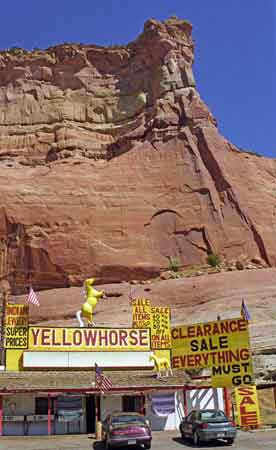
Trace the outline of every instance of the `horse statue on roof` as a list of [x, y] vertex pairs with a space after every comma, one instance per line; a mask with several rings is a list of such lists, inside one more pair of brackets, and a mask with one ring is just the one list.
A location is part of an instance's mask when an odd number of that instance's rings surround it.
[[149, 358], [149, 360], [154, 362], [154, 367], [156, 374], [157, 379], [162, 378], [162, 373], [165, 373], [166, 378], [167, 377], [170, 375], [168, 374], [173, 375], [169, 359], [165, 357], [158, 357], [156, 354], [152, 353]]
[[82, 318], [85, 318], [89, 327], [95, 326], [93, 319], [94, 310], [98, 302], [98, 300], [104, 296], [104, 292], [96, 290], [93, 286], [95, 280], [94, 278], [90, 278], [85, 280], [84, 284], [86, 292], [86, 301], [82, 304], [81, 310], [77, 311], [76, 316], [78, 320], [80, 327], [84, 327], [85, 325]]

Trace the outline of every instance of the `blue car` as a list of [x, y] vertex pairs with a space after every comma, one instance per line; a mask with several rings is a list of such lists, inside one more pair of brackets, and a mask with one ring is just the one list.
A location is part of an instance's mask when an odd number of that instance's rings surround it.
[[183, 439], [189, 438], [193, 440], [194, 445], [199, 445], [201, 442], [222, 439], [229, 445], [232, 445], [236, 437], [237, 431], [235, 424], [227, 418], [223, 411], [215, 409], [203, 409], [201, 410], [194, 410], [186, 417], [182, 419], [180, 426], [180, 432]]

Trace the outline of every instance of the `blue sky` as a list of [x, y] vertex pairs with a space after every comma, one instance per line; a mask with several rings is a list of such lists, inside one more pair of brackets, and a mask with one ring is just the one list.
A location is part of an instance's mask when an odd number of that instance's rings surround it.
[[144, 21], [152, 17], [163, 20], [173, 15], [189, 20], [193, 25], [193, 36], [196, 43], [196, 61], [194, 67], [198, 91], [217, 119], [221, 133], [240, 148], [257, 152], [267, 156], [276, 157], [276, 130], [275, 109], [276, 99], [274, 84], [276, 84], [275, 56], [276, 32], [276, 0], [127, 0], [49, 0], [45, 1], [33, 0], [15, 0], [1, 3], [0, 49], [17, 46], [29, 49], [36, 47], [43, 48], [63, 42], [74, 42], [91, 43], [103, 45], [124, 44], [136, 38], [143, 28]]

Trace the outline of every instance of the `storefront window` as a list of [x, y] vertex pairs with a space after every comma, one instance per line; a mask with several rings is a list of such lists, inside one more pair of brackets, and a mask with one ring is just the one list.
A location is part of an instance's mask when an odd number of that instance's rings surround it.
[[143, 413], [144, 407], [144, 396], [140, 395], [138, 396], [123, 396], [123, 403], [122, 401], [123, 411], [126, 412], [134, 412]]
[[[36, 397], [35, 402], [35, 414], [38, 415], [47, 415], [48, 413], [48, 398], [46, 397]], [[54, 412], [53, 403], [53, 399], [51, 399], [51, 414], [55, 413]]]

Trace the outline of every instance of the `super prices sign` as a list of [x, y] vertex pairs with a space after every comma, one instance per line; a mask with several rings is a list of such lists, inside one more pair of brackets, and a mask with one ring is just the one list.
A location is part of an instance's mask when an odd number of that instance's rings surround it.
[[172, 368], [178, 369], [179, 368], [187, 369], [198, 368], [211, 368], [212, 372], [212, 385], [215, 387], [224, 387], [237, 386], [247, 384], [253, 384], [253, 374], [249, 340], [248, 322], [240, 318], [181, 326], [172, 328], [171, 332], [172, 338]]
[[5, 327], [4, 344], [4, 348], [9, 349], [26, 349], [28, 346], [28, 326], [29, 310], [28, 305], [24, 304], [7, 304], [5, 314]]

